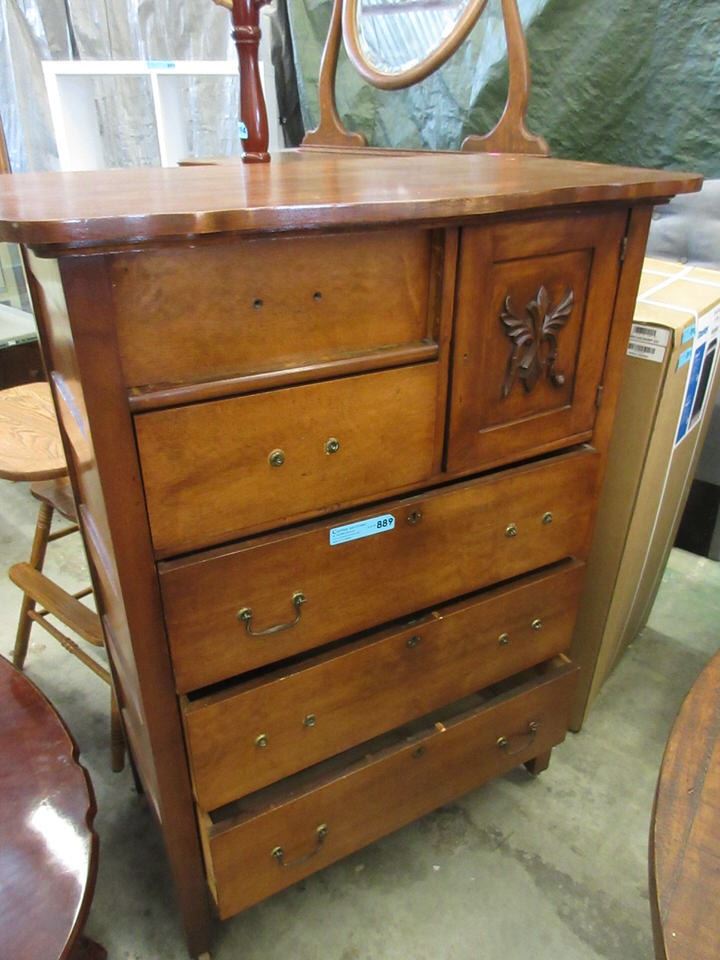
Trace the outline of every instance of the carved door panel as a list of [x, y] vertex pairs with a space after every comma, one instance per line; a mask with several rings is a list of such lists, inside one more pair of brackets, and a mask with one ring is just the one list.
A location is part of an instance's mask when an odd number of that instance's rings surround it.
[[465, 229], [462, 234], [456, 308], [456, 323], [447, 465], [451, 471], [470, 471], [591, 439], [620, 265], [621, 248], [626, 226], [626, 211], [601, 212], [497, 222], [488, 226]]

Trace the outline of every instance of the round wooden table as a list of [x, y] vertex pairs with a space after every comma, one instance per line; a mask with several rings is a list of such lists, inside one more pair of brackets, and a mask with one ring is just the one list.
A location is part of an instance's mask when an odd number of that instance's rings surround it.
[[77, 761], [77, 747], [59, 715], [40, 691], [5, 659], [0, 656], [0, 891], [0, 953], [14, 960], [104, 960], [107, 951], [81, 936], [93, 895], [97, 865], [97, 839], [91, 827], [96, 809], [90, 778]]
[[704, 670], [689, 692], [672, 729], [661, 767], [650, 834], [650, 874], [651, 904], [656, 957], [660, 960], [711, 960], [720, 956], [720, 656], [719, 652]]

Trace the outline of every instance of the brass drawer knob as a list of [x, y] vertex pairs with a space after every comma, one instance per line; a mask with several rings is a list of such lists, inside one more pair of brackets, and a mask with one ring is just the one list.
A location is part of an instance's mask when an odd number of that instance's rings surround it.
[[268, 459], [271, 466], [275, 467], [279, 467], [283, 465], [285, 461], [285, 452], [281, 449], [275, 449], [269, 454]]
[[272, 849], [271, 855], [278, 863], [282, 868], [298, 866], [308, 861], [318, 853], [329, 831], [328, 824], [322, 823], [317, 826], [315, 833], [316, 837], [315, 847], [308, 853], [292, 861], [286, 861], [284, 858], [284, 850], [281, 846], [277, 846]]
[[509, 538], [513, 538], [517, 536], [518, 532], [518, 528], [515, 523], [511, 523], [506, 526], [505, 532], [505, 536]]
[[531, 626], [534, 631], [539, 631], [543, 628], [543, 623], [541, 619], [537, 618], [532, 621]]
[[266, 748], [268, 745], [268, 738], [266, 734], [262, 733], [256, 737], [255, 742], [256, 747], [261, 748]]
[[510, 637], [508, 633], [501, 633], [498, 638], [498, 642], [500, 646], [507, 646], [510, 642]]
[[253, 610], [249, 607], [243, 607], [237, 612], [237, 617], [240, 622], [244, 623], [246, 631], [250, 636], [257, 637], [263, 637], [276, 634], [294, 626], [300, 621], [302, 612], [301, 606], [306, 603], [307, 599], [303, 592], [299, 591], [295, 591], [292, 596], [292, 603], [297, 612], [293, 620], [283, 623], [274, 625], [263, 630], [254, 630], [252, 627]]
[[310, 713], [305, 716], [303, 720], [303, 724], [305, 727], [312, 728], [316, 726], [317, 720], [314, 714]]
[[334, 437], [330, 437], [325, 443], [324, 449], [326, 454], [331, 455], [337, 453], [340, 449], [340, 443], [338, 439]]
[[553, 521], [553, 516], [552, 512], [548, 511], [543, 514], [542, 521], [543, 525], [550, 525]]

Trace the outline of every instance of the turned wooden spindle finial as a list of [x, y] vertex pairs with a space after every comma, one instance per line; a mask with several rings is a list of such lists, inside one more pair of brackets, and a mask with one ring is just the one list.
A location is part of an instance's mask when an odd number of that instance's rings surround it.
[[240, 103], [239, 110], [240, 132], [243, 148], [243, 162], [270, 162], [270, 155], [268, 151], [269, 133], [266, 105], [260, 77], [259, 60], [259, 45], [261, 34], [259, 23], [260, 8], [270, 0], [232, 0], [233, 38], [238, 51], [240, 79]]

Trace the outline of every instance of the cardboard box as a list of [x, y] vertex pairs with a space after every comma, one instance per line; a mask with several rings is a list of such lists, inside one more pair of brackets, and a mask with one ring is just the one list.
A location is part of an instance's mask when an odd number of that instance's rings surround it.
[[599, 506], [596, 529], [571, 654], [582, 669], [570, 728], [579, 730], [599, 690], [629, 643], [646, 623], [677, 530], [710, 418], [708, 414], [719, 382], [718, 343], [720, 336], [720, 272], [647, 258], [644, 265], [604, 485]]

